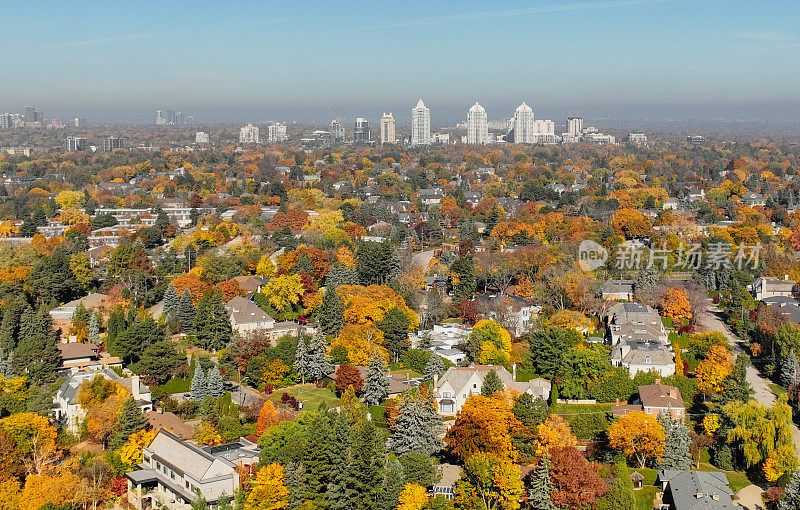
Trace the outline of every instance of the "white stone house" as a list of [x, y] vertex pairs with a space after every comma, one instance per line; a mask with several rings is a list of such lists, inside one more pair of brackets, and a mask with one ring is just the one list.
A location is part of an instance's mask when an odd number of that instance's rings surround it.
[[504, 387], [521, 393], [527, 393], [547, 401], [550, 396], [551, 385], [549, 381], [541, 378], [533, 379], [527, 382], [515, 382], [515, 374], [509, 373], [504, 367], [497, 365], [471, 365], [467, 367], [450, 367], [441, 378], [435, 377], [434, 382], [435, 394], [439, 415], [456, 415], [470, 396], [480, 394], [484, 379], [490, 371], [496, 371]]
[[229, 314], [232, 329], [242, 336], [246, 336], [258, 333], [268, 333], [275, 327], [275, 320], [265, 312], [254, 302], [240, 296], [235, 296], [225, 305]]

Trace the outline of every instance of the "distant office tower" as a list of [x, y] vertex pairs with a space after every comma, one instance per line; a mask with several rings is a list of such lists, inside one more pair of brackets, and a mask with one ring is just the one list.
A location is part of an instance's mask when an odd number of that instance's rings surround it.
[[566, 121], [567, 133], [574, 136], [582, 134], [583, 129], [583, 121], [582, 117], [567, 117]]
[[360, 118], [356, 118], [354, 126], [354, 137], [353, 139], [354, 143], [365, 142], [369, 142], [371, 139], [371, 134], [369, 126], [369, 121], [366, 119], [358, 117]]
[[105, 152], [110, 152], [116, 149], [122, 149], [124, 143], [122, 137], [115, 137], [111, 136], [113, 137], [108, 137], [104, 139], [103, 147]]
[[627, 140], [632, 143], [646, 143], [647, 141], [647, 137], [645, 133], [644, 133], [632, 132], [634, 133], [629, 133], [627, 137]]
[[184, 114], [180, 111], [176, 113], [176, 124], [184, 124]]
[[329, 126], [329, 134], [332, 141], [339, 141], [344, 139], [345, 135], [344, 128], [339, 121], [335, 119], [336, 120], [332, 120]]
[[477, 102], [468, 110], [467, 121], [467, 143], [472, 144], [486, 144], [490, 142], [488, 127], [487, 115], [485, 109]]
[[516, 143], [523, 143], [530, 144], [535, 143], [534, 122], [534, 114], [532, 109], [524, 101], [520, 106], [516, 108], [513, 119], [514, 141]]
[[177, 124], [177, 113], [175, 109], [168, 109], [166, 112], [166, 124], [170, 125], [174, 125]]
[[74, 118], [74, 126], [77, 127], [81, 128], [86, 126], [86, 119], [81, 117], [78, 117]]
[[241, 143], [260, 143], [259, 136], [259, 128], [250, 124], [240, 128], [239, 141]]
[[208, 133], [204, 132], [200, 131], [202, 132], [196, 132], [196, 136], [195, 139], [196, 143], [201, 143], [206, 144], [204, 143], [209, 143], [209, 137]]
[[280, 142], [288, 140], [287, 129], [285, 124], [278, 123], [274, 123], [268, 126], [268, 141], [273, 142]]
[[69, 152], [81, 151], [85, 151], [88, 147], [88, 142], [86, 138], [82, 137], [68, 137], [66, 143], [66, 150]]
[[387, 115], [384, 111], [380, 120], [380, 140], [382, 144], [391, 143], [396, 143], [395, 130], [395, 121], [391, 112]]
[[5, 114], [0, 115], [0, 129], [6, 130], [14, 127], [13, 121], [14, 119], [13, 114], [7, 113], [3, 113]]
[[431, 143], [430, 123], [430, 109], [426, 107], [422, 99], [419, 99], [417, 105], [412, 109], [411, 122], [411, 142], [412, 146], [421, 145], [426, 145]]
[[166, 120], [163, 116], [162, 114], [162, 110], [156, 110], [156, 120], [155, 118], [156, 125], [164, 125], [166, 124]]

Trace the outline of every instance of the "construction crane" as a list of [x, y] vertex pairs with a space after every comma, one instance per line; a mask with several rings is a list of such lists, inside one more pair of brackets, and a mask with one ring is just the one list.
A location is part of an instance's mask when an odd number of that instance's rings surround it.
[[336, 114], [336, 113], [332, 108], [331, 106], [326, 104], [327, 109], [329, 110], [331, 114], [335, 119], [336, 121], [341, 123], [341, 116]]

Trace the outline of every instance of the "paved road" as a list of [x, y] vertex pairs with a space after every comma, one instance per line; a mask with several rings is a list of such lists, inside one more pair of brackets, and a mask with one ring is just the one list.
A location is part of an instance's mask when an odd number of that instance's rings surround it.
[[[740, 341], [731, 334], [727, 326], [718, 316], [718, 311], [714, 308], [709, 308], [709, 312], [703, 315], [698, 322], [702, 329], [709, 331], [717, 331], [723, 334], [729, 341], [733, 347], [737, 356], [740, 355], [747, 356]], [[747, 367], [746, 379], [750, 384], [754, 391], [754, 400], [771, 407], [776, 403], [776, 395], [770, 390], [767, 379], [761, 377], [756, 368], [752, 364]], [[793, 424], [793, 436], [796, 450], [800, 452], [800, 429]]]
[[418, 266], [426, 269], [430, 262], [433, 257], [435, 250], [430, 249], [419, 253], [414, 254], [412, 257], [412, 267]]

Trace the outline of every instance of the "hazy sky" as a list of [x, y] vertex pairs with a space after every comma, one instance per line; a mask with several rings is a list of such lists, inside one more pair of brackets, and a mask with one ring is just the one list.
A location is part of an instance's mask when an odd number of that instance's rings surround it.
[[174, 1], [107, 2], [0, 2], [3, 22], [0, 51], [4, 65], [0, 80], [0, 111], [21, 111], [26, 100], [46, 108], [46, 115], [67, 118], [78, 115], [98, 120], [152, 120], [154, 109], [172, 107], [194, 114], [197, 120], [330, 119], [327, 104], [342, 116], [375, 116], [385, 109], [403, 122], [420, 96], [431, 107], [434, 124], [462, 117], [476, 99], [486, 107], [490, 118], [507, 117], [522, 99], [534, 107], [537, 117], [561, 117], [569, 112], [612, 117], [653, 117], [688, 116], [800, 119], [800, 1], [617, 0], [599, 1], [543, 0], [534, 2], [420, 1], [347, 1], [228, 2]]

